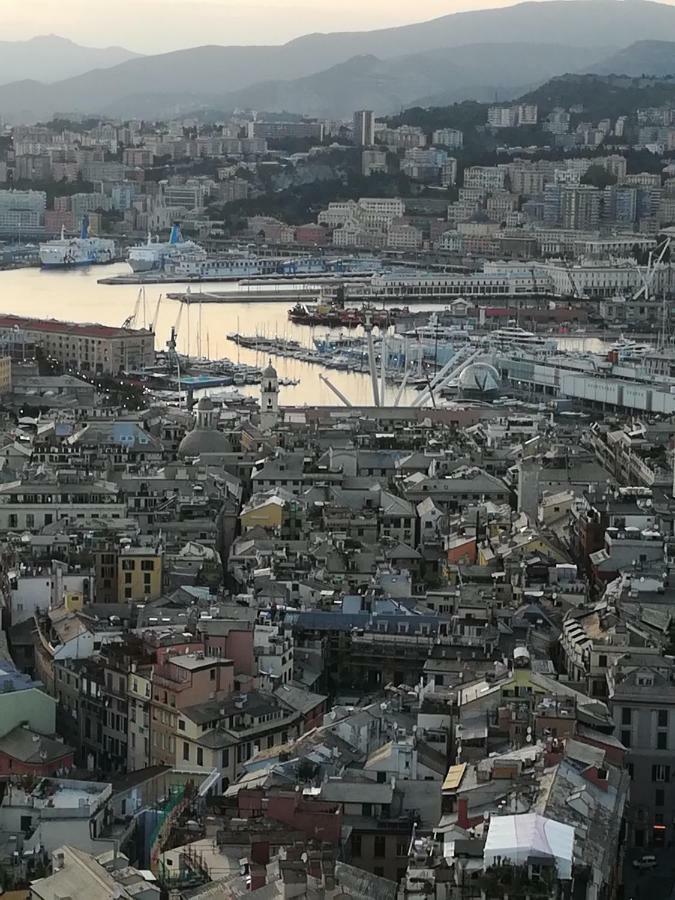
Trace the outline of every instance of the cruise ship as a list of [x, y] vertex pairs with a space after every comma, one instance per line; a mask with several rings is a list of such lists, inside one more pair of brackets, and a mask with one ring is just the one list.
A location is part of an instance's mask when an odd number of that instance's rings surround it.
[[206, 259], [206, 251], [196, 242], [183, 240], [179, 224], [175, 223], [172, 228], [168, 242], [153, 241], [150, 233], [145, 244], [133, 246], [129, 249], [128, 261], [131, 268], [134, 272], [140, 272], [161, 271], [179, 264], [187, 264], [191, 261], [200, 261]]
[[116, 256], [116, 246], [114, 241], [110, 239], [89, 236], [89, 220], [86, 215], [82, 221], [80, 237], [74, 238], [66, 238], [63, 227], [59, 239], [41, 243], [39, 247], [39, 254], [41, 265], [46, 268], [65, 268], [112, 263]]

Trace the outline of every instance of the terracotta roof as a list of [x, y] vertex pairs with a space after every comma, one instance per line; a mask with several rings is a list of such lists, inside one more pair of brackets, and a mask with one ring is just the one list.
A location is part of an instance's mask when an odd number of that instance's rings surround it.
[[39, 331], [47, 333], [61, 333], [79, 337], [107, 338], [120, 337], [130, 337], [139, 336], [140, 332], [133, 329], [102, 325], [95, 323], [76, 323], [50, 319], [41, 319], [25, 317], [14, 315], [0, 315], [0, 328], [10, 329], [15, 328], [31, 331]]

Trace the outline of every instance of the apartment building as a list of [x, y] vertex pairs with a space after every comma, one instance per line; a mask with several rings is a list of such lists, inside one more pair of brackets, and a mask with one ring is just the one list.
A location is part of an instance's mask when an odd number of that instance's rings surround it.
[[375, 118], [372, 110], [361, 110], [355, 112], [353, 118], [353, 138], [355, 146], [362, 147], [371, 147], [375, 142]]
[[472, 166], [465, 169], [464, 174], [464, 188], [478, 188], [484, 191], [493, 191], [504, 190], [507, 171], [504, 168], [496, 166]]
[[631, 802], [627, 814], [628, 843], [636, 847], [663, 847], [671, 844], [675, 819], [675, 805], [673, 751], [675, 747], [675, 670], [671, 659], [641, 654], [639, 649], [631, 650], [614, 662], [607, 674], [610, 701], [615, 728], [614, 735], [627, 750], [628, 769], [631, 779]]
[[120, 550], [117, 561], [117, 603], [146, 602], [156, 599], [162, 595], [162, 573], [163, 553], [161, 547], [127, 546]]
[[448, 149], [460, 149], [463, 145], [463, 134], [460, 130], [449, 128], [435, 130], [432, 135], [432, 144], [442, 146]]
[[234, 690], [234, 665], [231, 660], [205, 656], [203, 651], [186, 644], [186, 652], [175, 654], [177, 648], [173, 647], [163, 652], [158, 651], [158, 663], [153, 670], [151, 708], [151, 765], [161, 764], [174, 766], [176, 758], [180, 711], [211, 700], [220, 701], [230, 696]]
[[0, 316], [0, 332], [21, 330], [30, 342], [41, 348], [46, 356], [66, 367], [103, 374], [116, 374], [123, 370], [149, 367], [154, 365], [154, 333], [145, 329], [120, 328], [95, 324], [72, 323], [48, 319], [34, 319], [10, 314]]
[[0, 531], [23, 530], [36, 532], [60, 519], [111, 521], [124, 518], [128, 510], [116, 484], [80, 473], [61, 471], [41, 478], [28, 475], [20, 480], [0, 485]]
[[580, 185], [566, 185], [562, 187], [560, 198], [560, 213], [561, 225], [563, 229], [584, 230], [594, 230], [598, 228], [600, 220], [601, 194], [598, 189], [590, 185]]
[[0, 233], [26, 237], [41, 233], [44, 227], [44, 218], [47, 202], [46, 193], [41, 191], [0, 190]]

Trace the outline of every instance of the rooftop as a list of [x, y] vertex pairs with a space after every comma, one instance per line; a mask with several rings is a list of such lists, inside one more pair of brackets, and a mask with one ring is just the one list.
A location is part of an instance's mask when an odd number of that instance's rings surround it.
[[137, 337], [151, 332], [126, 328], [102, 325], [97, 323], [80, 323], [51, 319], [40, 319], [7, 314], [2, 314], [0, 318], [0, 329], [20, 329], [47, 333], [66, 334], [77, 337], [88, 337], [105, 339], [129, 337]]

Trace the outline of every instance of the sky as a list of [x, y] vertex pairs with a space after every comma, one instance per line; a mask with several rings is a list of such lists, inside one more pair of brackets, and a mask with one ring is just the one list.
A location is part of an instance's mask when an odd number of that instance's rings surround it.
[[96, 47], [120, 45], [140, 53], [158, 53], [203, 44], [277, 44], [300, 35], [318, 31], [343, 31], [372, 29], [421, 21], [463, 10], [510, 5], [513, 0], [418, 0], [414, 5], [406, 0], [27, 0], [0, 0], [0, 40], [22, 40], [42, 34], [57, 34], [83, 44]]

